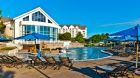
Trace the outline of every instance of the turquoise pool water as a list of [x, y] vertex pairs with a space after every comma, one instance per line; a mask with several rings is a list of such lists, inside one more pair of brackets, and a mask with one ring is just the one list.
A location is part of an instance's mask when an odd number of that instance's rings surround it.
[[103, 58], [111, 56], [111, 54], [102, 52], [101, 50], [104, 50], [108, 48], [100, 47], [86, 47], [82, 48], [71, 48], [66, 51], [70, 51], [69, 52], [61, 54], [61, 56], [67, 56], [72, 59], [79, 61], [88, 60], [94, 60]]

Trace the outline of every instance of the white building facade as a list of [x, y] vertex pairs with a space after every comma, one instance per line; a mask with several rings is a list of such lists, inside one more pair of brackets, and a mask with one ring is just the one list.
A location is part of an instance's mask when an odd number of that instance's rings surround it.
[[85, 39], [86, 37], [87, 39], [87, 27], [85, 26], [83, 26], [71, 24], [72, 25], [60, 25], [61, 29], [60, 27], [59, 32], [61, 34], [68, 32], [71, 33], [71, 37], [73, 38], [76, 37], [77, 33], [80, 32], [81, 32], [81, 33]]
[[17, 37], [25, 35], [32, 33], [38, 33], [46, 35], [48, 35], [52, 38], [49, 40], [53, 40], [56, 41], [57, 39], [58, 31], [60, 28], [60, 27], [48, 14], [39, 7], [37, 8], [32, 10], [21, 15], [14, 18], [15, 27], [14, 30], [15, 34], [14, 32], [14, 37]]

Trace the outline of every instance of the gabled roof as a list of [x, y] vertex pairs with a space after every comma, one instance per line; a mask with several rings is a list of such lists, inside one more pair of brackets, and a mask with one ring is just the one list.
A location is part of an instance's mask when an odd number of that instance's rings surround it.
[[26, 16], [31, 13], [33, 13], [39, 11], [49, 18], [49, 20], [50, 20], [56, 24], [57, 25], [58, 25], [46, 12], [39, 7], [37, 8], [36, 8], [32, 10], [21, 15], [14, 18], [14, 20], [15, 20], [22, 17]]

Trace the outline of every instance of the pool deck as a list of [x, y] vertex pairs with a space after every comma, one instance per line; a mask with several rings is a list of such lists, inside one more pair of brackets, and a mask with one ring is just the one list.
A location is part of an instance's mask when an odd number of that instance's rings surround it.
[[[15, 68], [10, 68], [2, 67], [3, 72], [7, 75], [6, 76], [14, 75], [14, 77], [12, 78], [102, 78], [98, 75], [97, 74], [95, 70], [95, 66], [107, 64], [112, 63], [117, 63], [121, 61], [121, 60], [124, 61], [129, 61], [129, 60], [133, 58], [131, 57], [125, 57], [113, 56], [108, 58], [97, 60], [84, 61], [74, 62], [74, 66], [71, 70], [67, 70], [69, 69], [65, 67], [61, 67], [60, 70], [53, 70], [52, 68], [48, 67], [48, 68], [44, 70], [38, 69], [37, 67], [31, 68], [33, 69], [28, 69], [24, 67], [22, 68], [17, 69]], [[140, 78], [140, 76], [135, 75], [135, 78]], [[3, 77], [6, 78], [8, 77]]]

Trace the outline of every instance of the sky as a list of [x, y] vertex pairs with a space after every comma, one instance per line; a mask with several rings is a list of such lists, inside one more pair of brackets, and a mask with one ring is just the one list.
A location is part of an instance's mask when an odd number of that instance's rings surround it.
[[83, 26], [87, 26], [88, 32], [88, 37], [89, 37], [95, 34], [108, 33], [112, 33], [125, 29], [132, 27], [140, 23], [140, 0], [0, 0], [0, 8], [2, 11], [3, 18], [4, 17], [8, 17], [13, 18], [19, 15], [29, 11], [38, 7], [40, 7], [47, 13], [59, 24], [79, 24]]

